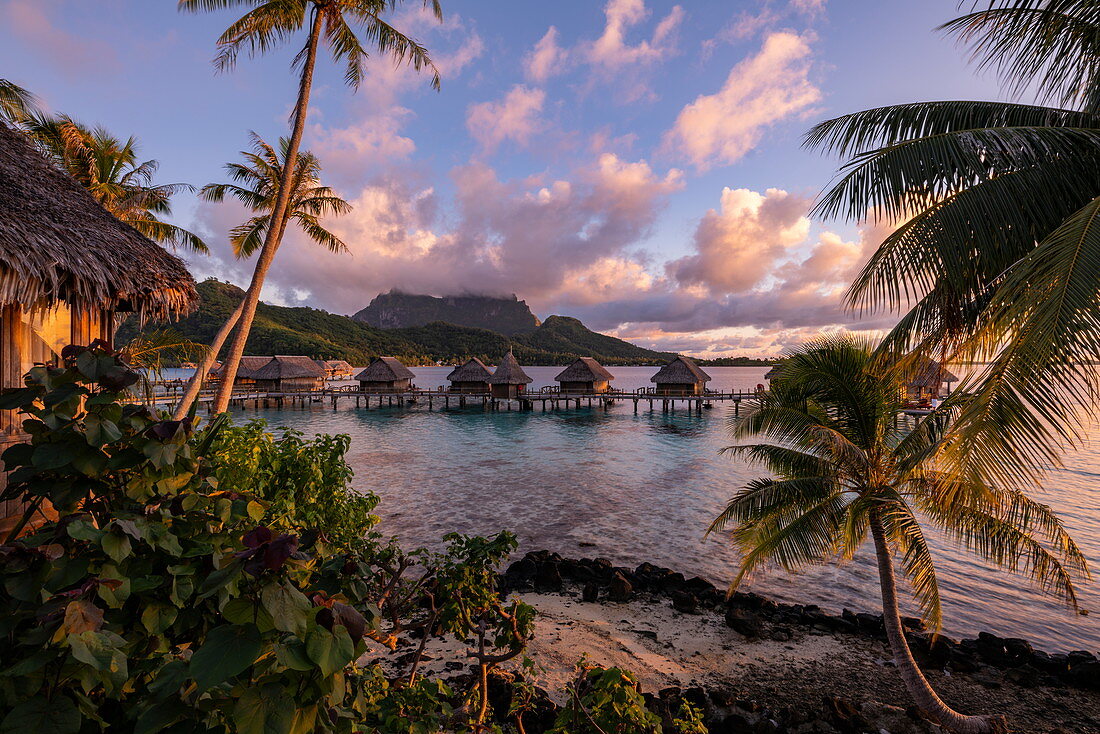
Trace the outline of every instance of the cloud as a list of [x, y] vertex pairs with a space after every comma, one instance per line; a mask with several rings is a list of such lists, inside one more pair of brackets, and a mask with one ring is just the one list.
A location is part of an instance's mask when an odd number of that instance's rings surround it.
[[529, 54], [525, 57], [524, 64], [525, 73], [529, 79], [538, 83], [542, 83], [564, 70], [568, 57], [567, 51], [557, 44], [558, 32], [556, 26], [551, 26]]
[[787, 254], [789, 249], [805, 241], [811, 224], [805, 215], [811, 201], [773, 188], [762, 194], [746, 189], [731, 189], [727, 187], [722, 191], [720, 211], [709, 210], [699, 223], [694, 236], [695, 254], [670, 262], [667, 268], [672, 277], [683, 285], [700, 285], [717, 294], [747, 290], [756, 286], [772, 269], [776, 261]]
[[759, 141], [767, 128], [793, 115], [804, 114], [821, 98], [821, 92], [809, 79], [811, 50], [809, 37], [789, 32], [776, 32], [768, 35], [759, 52], [737, 64], [731, 71], [721, 89], [716, 94], [700, 96], [681, 111], [672, 129], [665, 134], [664, 149], [685, 157], [699, 170], [706, 170], [717, 164], [730, 165], [746, 155]]
[[532, 137], [545, 126], [539, 116], [545, 100], [544, 90], [516, 85], [498, 102], [484, 102], [472, 105], [468, 108], [466, 124], [469, 131], [485, 151], [491, 152], [507, 140], [525, 147]]
[[[549, 308], [559, 297], [616, 298], [642, 290], [652, 278], [637, 260], [625, 254], [645, 240], [669, 195], [683, 187], [680, 171], [656, 172], [646, 162], [604, 153], [577, 168], [566, 178], [503, 179], [486, 163], [475, 161], [451, 170], [454, 201], [442, 201], [433, 187], [417, 183], [417, 177], [403, 170], [374, 180], [349, 199], [354, 207], [350, 214], [327, 223], [350, 245], [350, 254], [326, 254], [296, 231], [289, 231], [269, 277], [269, 293], [290, 294], [300, 290], [312, 305], [348, 314], [363, 307], [377, 292], [397, 287], [412, 292], [446, 295], [455, 293], [520, 294], [539, 309]], [[243, 215], [227, 205], [200, 207], [205, 229], [223, 231]], [[238, 273], [242, 268], [226, 260], [227, 273]]]
[[614, 71], [627, 67], [652, 63], [667, 57], [675, 51], [675, 34], [685, 16], [681, 6], [677, 5], [658, 23], [650, 40], [643, 40], [632, 46], [626, 39], [629, 29], [645, 21], [651, 13], [646, 9], [644, 0], [609, 0], [605, 8], [606, 23], [602, 35], [586, 47], [585, 54], [587, 60], [595, 66]]
[[114, 48], [110, 44], [71, 33], [59, 27], [49, 15], [48, 9], [58, 4], [41, 0], [8, 0], [0, 6], [0, 16], [15, 34], [35, 48], [47, 62], [69, 77], [79, 77], [93, 74], [99, 77], [118, 72], [121, 68], [120, 60]]

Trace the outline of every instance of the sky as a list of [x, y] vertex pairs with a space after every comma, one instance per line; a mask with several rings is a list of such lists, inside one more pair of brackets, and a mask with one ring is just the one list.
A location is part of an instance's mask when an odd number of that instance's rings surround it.
[[[426, 77], [383, 58], [370, 58], [366, 80], [355, 90], [344, 84], [342, 68], [321, 56], [304, 145], [321, 159], [323, 179], [353, 206], [351, 213], [326, 222], [349, 245], [349, 253], [332, 254], [295, 231], [288, 232], [265, 285], [264, 301], [351, 314], [391, 288], [411, 293], [517, 295], [541, 318], [554, 314], [577, 317], [590, 327], [650, 347], [704, 356], [774, 355], [826, 329], [887, 329], [895, 315], [854, 313], [844, 307], [844, 288], [889, 230], [889, 222], [815, 221], [808, 213], [842, 162], [800, 147], [804, 131], [820, 120], [871, 107], [922, 100], [1004, 98], [995, 80], [969, 67], [965, 51], [934, 28], [960, 13], [956, 0], [560, 0], [554, 3], [443, 0], [445, 19], [438, 23], [415, 1], [406, 3], [388, 20], [426, 45], [443, 78], [441, 91], [432, 91]], [[241, 57], [235, 69], [218, 73], [212, 63], [219, 33], [248, 8], [205, 14], [181, 14], [172, 0], [0, 0], [0, 75], [32, 90], [49, 109], [139, 140], [141, 158], [159, 160], [158, 182], [225, 182], [224, 166], [248, 148], [250, 130], [270, 141], [287, 134], [296, 81], [289, 65], [303, 38], [260, 58]], [[248, 284], [253, 263], [233, 259], [226, 233], [249, 215], [234, 201], [212, 204], [183, 193], [174, 202], [173, 221], [202, 235], [211, 246], [211, 256], [182, 253], [194, 275]]]

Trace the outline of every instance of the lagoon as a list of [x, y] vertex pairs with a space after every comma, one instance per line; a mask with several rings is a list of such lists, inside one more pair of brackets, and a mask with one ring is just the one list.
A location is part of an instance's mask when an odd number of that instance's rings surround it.
[[[545, 548], [569, 557], [602, 557], [629, 567], [646, 560], [725, 585], [733, 575], [737, 556], [720, 537], [704, 538], [704, 530], [732, 493], [762, 470], [717, 454], [728, 443], [726, 426], [734, 407], [720, 404], [698, 416], [683, 409], [672, 413], [650, 412], [643, 402], [636, 415], [629, 400], [610, 407], [560, 410], [555, 412], [483, 411], [480, 407], [429, 411], [427, 407], [355, 409], [353, 401], [344, 401], [336, 411], [321, 402], [305, 408], [240, 412], [238, 419], [255, 418], [305, 433], [344, 433], [352, 436], [348, 459], [356, 473], [354, 486], [380, 495], [381, 529], [410, 545], [438, 546], [446, 532], [490, 534], [506, 528], [517, 534], [523, 551]], [[979, 631], [1026, 638], [1047, 651], [1100, 650], [1100, 594], [1092, 583], [1081, 587], [1081, 604], [1097, 616], [1077, 616], [1031, 587], [1023, 578], [993, 568], [941, 538], [933, 537], [944, 602], [946, 635], [973, 637]], [[750, 580], [744, 588], [787, 602], [816, 603], [829, 610], [877, 610], [877, 574], [869, 551], [843, 566], [825, 565], [791, 576], [777, 568]], [[1057, 509], [1094, 567], [1100, 570], [1100, 453], [1094, 447], [1067, 457], [1066, 467], [1052, 474], [1045, 487], [1031, 494]], [[708, 367], [714, 390], [750, 390], [763, 381], [764, 367]], [[616, 387], [627, 389], [648, 386], [654, 367], [612, 367]], [[413, 367], [418, 387], [431, 388], [444, 383], [449, 367]], [[534, 380], [531, 389], [551, 384], [560, 367], [524, 367]]]

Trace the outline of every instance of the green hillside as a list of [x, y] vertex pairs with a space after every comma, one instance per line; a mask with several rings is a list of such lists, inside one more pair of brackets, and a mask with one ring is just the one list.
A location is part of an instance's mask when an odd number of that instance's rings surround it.
[[539, 321], [524, 302], [513, 295], [509, 298], [482, 296], [459, 296], [437, 297], [425, 295], [414, 295], [391, 291], [376, 296], [367, 307], [352, 315], [353, 319], [378, 328], [393, 329], [422, 326], [437, 322], [443, 322], [463, 326], [491, 330], [508, 336], [531, 331], [539, 326]]
[[[302, 354], [321, 359], [344, 359], [356, 365], [364, 365], [374, 356], [394, 356], [409, 364], [454, 363], [473, 357], [495, 364], [511, 347], [521, 363], [531, 365], [563, 365], [580, 356], [591, 356], [606, 364], [657, 364], [668, 360], [672, 355], [641, 348], [619, 339], [590, 331], [574, 318], [552, 316], [532, 331], [509, 337], [495, 331], [440, 322], [403, 328], [381, 329], [347, 317], [312, 308], [276, 306], [260, 303], [245, 353], [255, 355]], [[198, 343], [209, 344], [221, 325], [243, 296], [243, 291], [236, 286], [211, 279], [197, 285], [202, 301], [198, 312], [170, 326], [187, 338]], [[130, 319], [119, 328], [118, 341], [123, 343], [137, 332], [136, 320]]]

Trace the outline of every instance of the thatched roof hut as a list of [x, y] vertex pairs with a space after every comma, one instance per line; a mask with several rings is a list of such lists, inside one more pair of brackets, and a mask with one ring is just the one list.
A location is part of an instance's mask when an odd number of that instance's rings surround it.
[[610, 382], [615, 377], [594, 359], [590, 357], [581, 357], [576, 360], [555, 377], [556, 381], [560, 383], [561, 392], [583, 393], [604, 392], [610, 389]]
[[[269, 356], [242, 356], [238, 368], [236, 375], [236, 381], [249, 380], [254, 380], [253, 376], [256, 371], [270, 363], [273, 358]], [[223, 365], [220, 364], [210, 370], [210, 376], [222, 377]]]
[[60, 304], [85, 310], [132, 311], [150, 318], [161, 319], [192, 312], [199, 304], [195, 283], [183, 262], [107, 212], [77, 182], [42, 156], [25, 136], [0, 123], [0, 304], [18, 304], [24, 308], [47, 308]]
[[771, 381], [780, 375], [782, 370], [782, 363], [780, 363], [775, 365], [764, 375], [764, 379]]
[[670, 394], [687, 395], [702, 394], [705, 389], [705, 384], [712, 379], [706, 372], [701, 369], [689, 358], [679, 355], [652, 376], [650, 381], [656, 384], [656, 391], [660, 394]]
[[363, 382], [389, 382], [406, 379], [410, 380], [415, 377], [414, 373], [406, 367], [397, 359], [393, 357], [377, 357], [363, 370], [355, 376], [356, 380]]
[[323, 387], [324, 372], [313, 359], [305, 356], [291, 356], [277, 355], [262, 366], [250, 372], [251, 379], [255, 381], [258, 388], [273, 390], [299, 390]]
[[530, 384], [533, 380], [524, 371], [510, 350], [501, 360], [500, 364], [497, 366], [489, 380], [490, 384], [513, 385], [523, 385]]
[[951, 383], [958, 382], [959, 378], [941, 363], [926, 357], [921, 357], [913, 370], [913, 375], [906, 384], [906, 393], [908, 398], [916, 400], [938, 398], [944, 395], [948, 392]]
[[534, 381], [524, 371], [510, 350], [501, 360], [490, 379], [491, 390], [493, 397], [510, 399], [517, 398], [524, 390], [526, 385]]
[[486, 365], [478, 358], [472, 358], [465, 363], [457, 367], [447, 376], [447, 380], [453, 382], [481, 382], [488, 383], [492, 374]]
[[353, 374], [354, 370], [353, 366], [345, 360], [318, 360], [318, 365], [324, 370], [326, 377], [332, 378], [343, 377], [349, 377]]
[[[86, 190], [37, 151], [27, 137], [0, 122], [0, 388], [22, 387], [22, 377], [34, 364], [59, 360], [60, 349], [69, 344], [85, 345], [95, 340], [113, 341], [116, 312], [137, 312], [144, 318], [161, 319], [191, 313], [199, 304], [195, 283], [181, 261], [106, 211]], [[21, 418], [13, 411], [0, 411], [0, 449], [26, 439]], [[0, 501], [0, 537], [4, 537], [23, 509], [18, 501]], [[0, 473], [0, 489], [6, 482]]]

